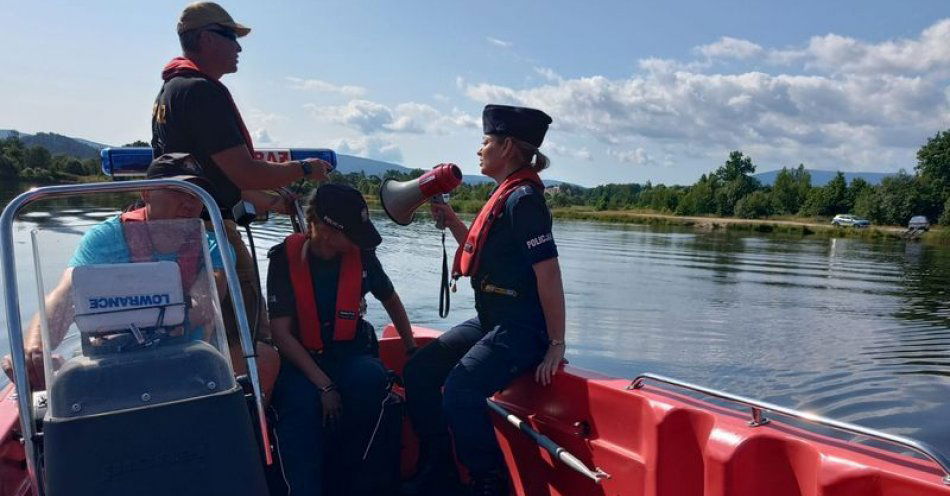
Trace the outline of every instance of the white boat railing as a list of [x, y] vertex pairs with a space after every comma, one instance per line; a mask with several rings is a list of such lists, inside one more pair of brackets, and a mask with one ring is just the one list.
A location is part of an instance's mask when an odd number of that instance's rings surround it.
[[751, 408], [751, 418], [748, 423], [752, 428], [767, 424], [770, 420], [763, 415], [763, 410], [774, 412], [787, 417], [798, 419], [803, 421], [884, 441], [910, 449], [921, 454], [938, 465], [943, 470], [944, 476], [941, 482], [950, 486], [950, 460], [940, 452], [926, 443], [913, 439], [895, 435], [849, 423], [823, 417], [816, 414], [785, 407], [767, 402], [746, 397], [656, 374], [646, 373], [636, 377], [626, 389], [633, 390], [642, 388], [646, 380], [650, 380], [701, 393], [713, 397], [746, 405]]
[[[36, 443], [38, 439], [31, 401], [32, 391], [26, 368], [13, 239], [13, 223], [18, 213], [31, 203], [42, 200], [89, 194], [135, 192], [158, 189], [172, 189], [192, 194], [200, 199], [209, 215], [218, 246], [227, 245], [227, 237], [219, 208], [210, 194], [200, 187], [191, 183], [175, 179], [146, 180], [49, 186], [32, 189], [17, 196], [5, 207], [0, 218], [0, 270], [2, 277], [10, 350], [12, 360], [19, 414], [25, 450], [28, 475], [36, 496], [41, 496], [45, 493], [37, 470], [38, 465]], [[255, 396], [257, 413], [263, 440], [264, 458], [269, 465], [272, 460], [262, 399], [261, 389], [255, 352], [234, 259], [230, 250], [222, 249], [220, 253], [239, 332], [242, 349], [248, 368], [248, 373]]]

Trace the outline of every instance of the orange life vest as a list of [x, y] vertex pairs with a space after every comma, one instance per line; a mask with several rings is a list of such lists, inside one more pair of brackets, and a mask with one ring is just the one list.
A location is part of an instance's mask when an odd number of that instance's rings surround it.
[[511, 174], [501, 183], [481, 210], [469, 229], [465, 243], [458, 247], [453, 264], [453, 278], [457, 279], [462, 276], [470, 276], [476, 273], [479, 265], [479, 256], [493, 222], [501, 216], [504, 210], [507, 198], [519, 187], [524, 183], [531, 183], [543, 188], [543, 183], [537, 173], [526, 167]]
[[[305, 250], [306, 234], [296, 233], [285, 238], [285, 247], [296, 305], [298, 325], [301, 342], [306, 349], [313, 351], [321, 351], [324, 347], [321, 321], [318, 313], [316, 297], [314, 293], [309, 261], [309, 255]], [[333, 336], [333, 341], [352, 341], [355, 337], [360, 314], [360, 303], [362, 296], [362, 263], [360, 249], [354, 248], [343, 255], [338, 283]]]
[[[120, 217], [124, 237], [130, 253], [130, 262], [135, 263], [154, 261], [154, 250], [151, 237], [146, 224], [147, 218], [146, 207], [122, 213]], [[180, 269], [182, 285], [187, 294], [197, 277], [199, 264], [203, 256], [199, 239], [191, 239], [185, 238], [179, 248], [176, 261]], [[195, 231], [203, 234], [203, 229]]]

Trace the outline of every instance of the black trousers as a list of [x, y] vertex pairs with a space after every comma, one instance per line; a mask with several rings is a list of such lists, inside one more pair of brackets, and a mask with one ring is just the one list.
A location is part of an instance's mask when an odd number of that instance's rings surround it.
[[471, 473], [482, 473], [503, 468], [503, 461], [494, 433], [485, 399], [507, 386], [517, 376], [536, 367], [542, 360], [547, 348], [546, 330], [528, 327], [497, 325], [490, 329], [483, 329], [479, 319], [475, 318], [467, 321], [442, 334], [439, 338], [418, 351], [407, 364], [404, 370], [408, 412], [415, 431], [423, 439], [447, 435], [451, 429], [459, 459]]

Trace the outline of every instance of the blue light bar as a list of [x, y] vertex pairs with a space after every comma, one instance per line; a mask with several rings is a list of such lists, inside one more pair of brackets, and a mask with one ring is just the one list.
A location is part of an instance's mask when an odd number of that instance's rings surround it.
[[[152, 149], [144, 147], [122, 147], [120, 148], [105, 148], [100, 152], [102, 171], [105, 175], [113, 177], [129, 177], [144, 176], [152, 158]], [[318, 148], [293, 148], [287, 149], [264, 148], [255, 150], [253, 158], [275, 162], [284, 162], [309, 158], [318, 158], [330, 163], [335, 170], [337, 166], [337, 155], [333, 150]]]
[[152, 159], [152, 148], [106, 148], [101, 150], [100, 154], [102, 171], [105, 175], [113, 177], [125, 177], [144, 176], [149, 165]]

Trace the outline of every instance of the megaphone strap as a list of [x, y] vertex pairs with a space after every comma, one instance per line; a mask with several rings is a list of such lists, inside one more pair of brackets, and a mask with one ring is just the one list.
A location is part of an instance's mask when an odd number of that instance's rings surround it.
[[[445, 318], [448, 316], [450, 308], [450, 289], [449, 273], [447, 251], [445, 243], [445, 230], [443, 227], [442, 232], [442, 246], [443, 250], [442, 271], [439, 301], [439, 312], [440, 318]], [[452, 282], [452, 291], [455, 291], [455, 279]]]

